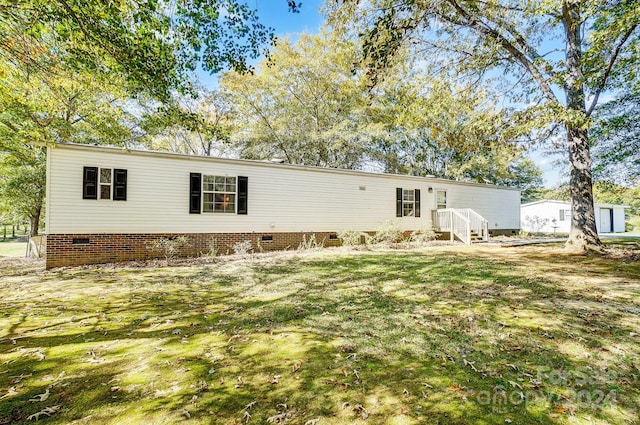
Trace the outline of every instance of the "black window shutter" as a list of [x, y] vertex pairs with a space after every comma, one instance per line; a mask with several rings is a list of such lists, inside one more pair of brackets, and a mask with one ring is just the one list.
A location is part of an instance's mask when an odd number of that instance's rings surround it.
[[248, 187], [248, 177], [242, 176], [238, 176], [237, 201], [237, 214], [247, 215], [247, 211]]
[[122, 201], [127, 201], [127, 169], [114, 169], [114, 185], [113, 200]]
[[403, 189], [401, 188], [397, 188], [396, 191], [396, 217], [402, 217], [403, 215]]
[[84, 167], [83, 172], [83, 199], [97, 199], [97, 187], [98, 171], [98, 167]]
[[201, 173], [190, 173], [190, 199], [189, 214], [201, 214], [201, 199], [202, 195], [201, 188]]
[[420, 189], [415, 189], [415, 193], [414, 197], [415, 201], [415, 211], [414, 216], [416, 217], [420, 217]]

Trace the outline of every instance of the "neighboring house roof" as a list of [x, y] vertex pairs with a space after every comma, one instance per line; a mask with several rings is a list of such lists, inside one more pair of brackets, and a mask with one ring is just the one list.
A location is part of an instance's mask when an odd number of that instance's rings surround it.
[[539, 201], [535, 201], [527, 203], [521, 204], [521, 207], [528, 206], [545, 203], [555, 203], [569, 205], [569, 202], [565, 201], [557, 200], [537, 200]]
[[[566, 201], [556, 200], [538, 200], [540, 201], [528, 202], [530, 203], [521, 204], [521, 207], [529, 206], [546, 203], [552, 203], [564, 205], [570, 207], [570, 202]], [[594, 206], [602, 208], [631, 208], [627, 205], [618, 204], [600, 203], [594, 203]]]
[[53, 148], [61, 148], [83, 150], [101, 150], [106, 152], [123, 153], [161, 157], [208, 161], [222, 163], [233, 163], [252, 164], [266, 167], [279, 168], [285, 167], [294, 169], [339, 174], [354, 174], [392, 178], [400, 178], [405, 179], [409, 178], [424, 181], [431, 181], [437, 184], [438, 182], [459, 185], [481, 187], [492, 187], [498, 189], [522, 192], [520, 188], [516, 188], [490, 184], [458, 181], [434, 177], [426, 177], [394, 174], [380, 173], [356, 170], [299, 165], [261, 160], [235, 159], [205, 156], [182, 154], [183, 153], [164, 152], [149, 150], [138, 150], [115, 147], [77, 144], [73, 143], [56, 143]]

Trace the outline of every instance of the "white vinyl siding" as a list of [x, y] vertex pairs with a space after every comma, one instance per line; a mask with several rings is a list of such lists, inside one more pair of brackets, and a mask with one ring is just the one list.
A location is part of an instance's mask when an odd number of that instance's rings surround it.
[[[435, 191], [428, 193], [428, 188], [437, 186], [446, 188], [448, 206], [454, 208], [472, 208], [488, 219], [490, 229], [518, 229], [520, 223], [519, 210], [520, 192], [493, 186], [468, 184], [435, 179], [398, 176], [294, 166], [254, 161], [243, 161], [151, 153], [104, 148], [60, 145], [49, 149], [47, 233], [120, 233], [313, 232], [349, 230], [373, 231], [390, 220], [405, 231], [431, 227], [431, 210], [435, 203]], [[248, 215], [224, 214], [189, 214], [190, 173], [225, 177], [248, 176]], [[100, 203], [82, 201], [82, 171], [86, 164], [111, 168], [116, 164], [127, 171], [127, 202]], [[421, 189], [422, 215], [414, 220], [396, 219], [395, 191], [398, 186]]]

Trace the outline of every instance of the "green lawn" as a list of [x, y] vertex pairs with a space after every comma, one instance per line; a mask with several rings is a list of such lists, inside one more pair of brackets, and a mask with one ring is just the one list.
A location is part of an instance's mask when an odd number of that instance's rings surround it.
[[22, 238], [18, 239], [12, 239], [2, 240], [0, 237], [0, 257], [14, 257], [25, 256], [27, 245], [26, 239]]
[[627, 424], [640, 422], [640, 250], [625, 240], [626, 247], [603, 258], [569, 255], [555, 245], [513, 248], [456, 246], [394, 251], [365, 251], [331, 250], [307, 253], [288, 253], [201, 265], [149, 268], [103, 266], [44, 271], [41, 262], [0, 258], [0, 424], [28, 423], [30, 417], [46, 424], [165, 424], [246, 424], [285, 423], [309, 425], [338, 424]]

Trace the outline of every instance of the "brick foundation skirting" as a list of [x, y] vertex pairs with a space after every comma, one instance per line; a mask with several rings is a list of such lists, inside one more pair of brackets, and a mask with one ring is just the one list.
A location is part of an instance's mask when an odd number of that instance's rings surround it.
[[313, 234], [317, 242], [327, 246], [339, 246], [340, 242], [332, 232], [311, 232], [305, 233], [297, 232], [275, 233], [199, 233], [177, 234], [172, 233], [154, 234], [48, 234], [47, 242], [46, 269], [50, 268], [135, 260], [143, 260], [165, 257], [162, 253], [152, 249], [154, 241], [164, 238], [175, 238], [183, 236], [187, 238], [189, 242], [188, 246], [180, 249], [176, 256], [182, 257], [199, 256], [210, 252], [213, 246], [219, 254], [234, 253], [234, 244], [245, 241], [250, 241], [254, 252], [294, 249], [298, 248], [303, 241], [309, 241]]

